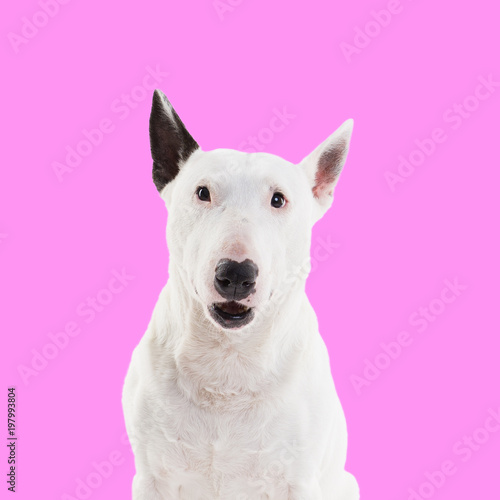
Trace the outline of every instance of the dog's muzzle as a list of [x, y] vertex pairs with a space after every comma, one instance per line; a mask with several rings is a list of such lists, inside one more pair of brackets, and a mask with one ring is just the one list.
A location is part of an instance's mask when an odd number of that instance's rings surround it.
[[249, 259], [239, 263], [228, 259], [221, 259], [217, 265], [215, 271], [214, 286], [216, 290], [226, 301], [212, 304], [209, 308], [209, 312], [212, 318], [220, 325], [224, 328], [229, 329], [239, 328], [251, 322], [254, 317], [254, 312], [252, 308], [246, 306], [238, 301], [242, 301], [255, 292], [256, 282], [258, 271], [257, 265]]

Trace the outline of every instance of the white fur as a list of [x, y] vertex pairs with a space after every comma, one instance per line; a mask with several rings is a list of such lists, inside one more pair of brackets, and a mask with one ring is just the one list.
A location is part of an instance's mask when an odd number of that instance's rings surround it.
[[[318, 330], [317, 319], [304, 291], [308, 269], [312, 226], [332, 201], [313, 198], [314, 171], [320, 151], [349, 140], [352, 122], [344, 126], [298, 166], [266, 153], [244, 153], [231, 150], [197, 151], [185, 162], [176, 178], [165, 187], [161, 194], [168, 208], [167, 238], [170, 252], [169, 279], [158, 300], [147, 331], [134, 352], [124, 388], [123, 403], [126, 425], [136, 460], [136, 475], [133, 482], [133, 500], [254, 500], [358, 500], [359, 494], [356, 479], [344, 470], [348, 436], [343, 412], [332, 380], [327, 350]], [[206, 307], [222, 299], [213, 286], [215, 265], [223, 257], [240, 262], [250, 258], [259, 268], [255, 293], [242, 302], [256, 311], [252, 323], [238, 329], [225, 330], [212, 320]], [[279, 210], [269, 204], [275, 190], [284, 193], [288, 203]], [[210, 203], [200, 201], [195, 194], [197, 186], [207, 186], [212, 198]]]

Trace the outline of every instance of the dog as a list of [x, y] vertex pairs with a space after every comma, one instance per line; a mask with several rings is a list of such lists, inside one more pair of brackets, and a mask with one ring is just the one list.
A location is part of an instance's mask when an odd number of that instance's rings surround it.
[[132, 484], [132, 500], [356, 500], [360, 498], [357, 482], [345, 469], [347, 438], [345, 417], [332, 380], [327, 349], [319, 333], [317, 319], [305, 293], [305, 281], [310, 268], [311, 228], [332, 204], [334, 189], [347, 156], [354, 121], [348, 120], [298, 165], [264, 152], [248, 153], [227, 149], [202, 151], [162, 92], [155, 89], [150, 118], [150, 137], [154, 182], [168, 210], [167, 239], [170, 254], [168, 283], [162, 290], [146, 332], [133, 353], [123, 390], [123, 405], [126, 427], [135, 458], [136, 472]]

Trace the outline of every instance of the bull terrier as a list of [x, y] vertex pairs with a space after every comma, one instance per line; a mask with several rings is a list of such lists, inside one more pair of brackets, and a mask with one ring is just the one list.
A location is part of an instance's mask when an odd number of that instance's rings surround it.
[[126, 427], [135, 457], [136, 471], [132, 486], [132, 500], [358, 500], [359, 492], [355, 478], [345, 470], [347, 435], [345, 416], [332, 379], [327, 349], [320, 335], [316, 316], [304, 290], [310, 266], [311, 228], [332, 204], [334, 190], [347, 156], [354, 121], [348, 120], [298, 165], [264, 152], [250, 153], [227, 149], [202, 151], [162, 92], [154, 91], [149, 130], [153, 165], [153, 180], [168, 210], [167, 237], [170, 256], [168, 282], [161, 292], [148, 327], [134, 351], [123, 389], [123, 404]]

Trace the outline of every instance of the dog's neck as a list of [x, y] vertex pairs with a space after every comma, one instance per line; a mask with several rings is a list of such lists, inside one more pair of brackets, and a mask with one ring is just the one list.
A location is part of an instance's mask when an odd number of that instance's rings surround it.
[[266, 391], [273, 390], [270, 384], [286, 383], [287, 378], [293, 370], [309, 340], [308, 329], [303, 326], [308, 316], [313, 313], [305, 295], [303, 283], [290, 291], [288, 296], [281, 298], [279, 304], [268, 304], [265, 313], [257, 313], [251, 324], [239, 330], [224, 330], [214, 325], [207, 317], [202, 305], [187, 288], [181, 272], [170, 266], [170, 278], [165, 290], [166, 316], [169, 326], [168, 336], [176, 340], [167, 343], [172, 355], [179, 386], [186, 395], [202, 405], [230, 407], [235, 401], [237, 405], [246, 404], [265, 395]]

